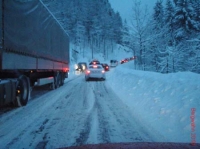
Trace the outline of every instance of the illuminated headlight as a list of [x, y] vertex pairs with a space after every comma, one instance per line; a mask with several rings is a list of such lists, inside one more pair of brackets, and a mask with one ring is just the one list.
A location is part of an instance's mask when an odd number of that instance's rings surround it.
[[76, 63], [74, 66], [75, 69], [78, 69], [78, 65]]
[[83, 70], [87, 69], [86, 68], [85, 65], [82, 65]]

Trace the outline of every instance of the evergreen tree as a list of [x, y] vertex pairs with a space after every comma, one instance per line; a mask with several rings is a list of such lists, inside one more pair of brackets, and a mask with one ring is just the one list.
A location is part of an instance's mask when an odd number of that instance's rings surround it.
[[200, 31], [200, 1], [198, 0], [192, 0], [191, 3], [194, 10], [193, 13], [193, 17], [196, 23], [197, 24], [195, 24], [198, 31]]
[[124, 20], [122, 31], [122, 44], [128, 47], [130, 47], [130, 33], [128, 25], [126, 20]]
[[155, 29], [159, 29], [162, 28], [163, 24], [164, 26], [164, 10], [163, 5], [161, 0], [157, 0], [156, 4], [154, 8], [154, 12], [153, 17], [155, 22], [154, 26], [155, 24]]
[[184, 38], [187, 38], [188, 34], [190, 34], [192, 30], [198, 30], [197, 26], [196, 25], [194, 18], [193, 19], [194, 10], [191, 3], [190, 4], [189, 0], [178, 0], [177, 3], [175, 10], [175, 12], [173, 22], [175, 30], [176, 30], [175, 35], [178, 41]]
[[121, 43], [122, 39], [122, 31], [121, 33], [122, 26], [122, 22], [119, 13], [115, 13], [111, 7], [108, 0], [61, 0], [57, 1], [47, 0], [42, 0], [52, 12], [60, 23], [61, 23], [63, 27], [69, 34], [71, 43], [79, 47], [83, 47], [88, 46], [93, 50], [92, 53], [96, 51], [105, 53], [106, 46], [110, 45], [110, 42], [115, 43]]
[[171, 46], [175, 44], [174, 41], [174, 34], [173, 23], [174, 11], [174, 7], [171, 1], [172, 0], [167, 0], [165, 10], [165, 14], [164, 12], [165, 18], [165, 24], [167, 27], [167, 31], [166, 35], [167, 34], [166, 36], [169, 38], [166, 39], [168, 43], [169, 46]]
[[169, 25], [171, 26], [174, 13], [174, 7], [171, 1], [172, 0], [167, 0], [166, 5], [165, 12], [164, 16], [165, 14], [165, 23], [171, 24]]

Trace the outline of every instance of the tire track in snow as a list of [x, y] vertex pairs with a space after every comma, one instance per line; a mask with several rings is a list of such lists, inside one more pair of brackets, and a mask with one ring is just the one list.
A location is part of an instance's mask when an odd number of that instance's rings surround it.
[[[48, 123], [49, 119], [45, 119], [42, 124], [38, 129], [33, 131], [33, 132], [30, 133], [33, 134], [33, 139], [31, 140], [36, 140], [34, 139], [36, 138], [38, 134], [42, 133], [45, 128], [47, 123]], [[43, 146], [45, 141], [45, 146], [47, 142], [46, 139], [46, 137], [48, 133], [44, 133], [46, 134], [43, 136], [43, 142], [42, 140], [43, 144], [42, 142]], [[31, 147], [33, 143], [33, 141], [29, 144], [29, 147]], [[37, 143], [40, 145], [38, 146], [41, 146], [41, 142]]]
[[[87, 117], [85, 121], [82, 129], [78, 136], [73, 144], [73, 145], [78, 146], [86, 144], [87, 141], [91, 130], [91, 126], [93, 113], [95, 109], [96, 105], [96, 102], [94, 102], [94, 103], [91, 110], [90, 111], [88, 115], [87, 113]], [[92, 88], [91, 87], [89, 82], [86, 82], [86, 86], [81, 86], [81, 88], [79, 88], [79, 89], [82, 94], [83, 99], [81, 103], [79, 103], [83, 105], [82, 110], [87, 110], [89, 106], [87, 92], [88, 94], [88, 89]]]
[[[31, 93], [31, 97], [29, 101], [29, 102], [40, 97], [40, 96], [45, 94], [51, 91], [51, 88], [50, 90], [49, 85], [43, 85], [45, 86], [34, 87]], [[1, 117], [5, 114], [12, 111], [17, 109], [14, 105], [10, 104], [12, 105], [7, 105], [0, 107], [0, 117]], [[71, 82], [80, 78], [82, 76], [78, 76], [69, 80], [65, 81], [63, 86], [67, 85], [67, 83]]]
[[[70, 90], [75, 88], [79, 84], [70, 82], [70, 84], [76, 84], [72, 86], [65, 86], [64, 88], [69, 88], [67, 92], [67, 93], [63, 92], [64, 90], [63, 87], [59, 88], [40, 97], [39, 98], [47, 97], [51, 99], [40, 100], [42, 101], [35, 100], [31, 102], [25, 107], [19, 108], [14, 111], [9, 111], [11, 112], [7, 113], [0, 118], [0, 123], [3, 122], [0, 129], [5, 126], [4, 130], [0, 132], [6, 135], [1, 135], [1, 142], [6, 141], [8, 142], [1, 145], [0, 146], [3, 148], [11, 148], [15, 147], [26, 146], [25, 148], [29, 147], [33, 148], [36, 145], [46, 144], [44, 140], [48, 139], [48, 131], [46, 126], [52, 125], [53, 127], [52, 121], [54, 121], [54, 126], [55, 124], [55, 120], [58, 115], [54, 115], [54, 110], [58, 110], [59, 105], [63, 104], [63, 99], [66, 99], [65, 96], [68, 97], [70, 96], [65, 94], [69, 93], [70, 93]], [[9, 133], [8, 132], [6, 133], [7, 128], [14, 128], [15, 126], [16, 125], [19, 127], [16, 127], [16, 133], [14, 133], [15, 129], [11, 129]], [[23, 144], [25, 138], [30, 138], [25, 142], [27, 143]], [[54, 95], [55, 91], [57, 95], [55, 99]], [[45, 103], [45, 101], [51, 101], [47, 104]], [[48, 116], [51, 119], [47, 119]], [[10, 126], [13, 125], [12, 127]], [[5, 139], [8, 138], [10, 139]]]
[[[127, 141], [136, 142], [141, 142], [147, 139], [144, 138], [146, 137], [141, 136], [140, 133], [143, 134], [143, 131], [137, 127], [133, 118], [129, 112], [127, 108], [119, 99], [114, 93], [105, 86], [105, 82], [98, 82], [96, 85], [98, 102], [99, 106], [100, 119], [101, 123], [100, 122], [102, 134], [102, 138], [104, 138], [104, 142], [122, 141], [123, 139], [126, 143]], [[119, 138], [121, 138], [120, 140], [116, 139], [115, 136], [116, 134], [120, 136]]]
[[102, 104], [102, 101], [105, 100], [105, 94], [100, 90], [102, 90], [100, 86], [98, 85], [103, 83], [105, 82], [96, 82], [96, 90], [97, 90], [95, 94], [95, 98], [97, 103], [97, 110], [99, 125], [100, 133], [98, 134], [101, 139], [101, 143], [109, 143], [110, 141], [110, 128], [108, 124], [109, 123], [107, 119], [104, 114], [107, 111], [103, 111], [105, 110]]
[[[62, 106], [67, 108], [65, 108], [65, 112], [68, 116], [64, 118], [60, 124], [56, 126], [55, 130], [57, 130], [56, 134], [57, 133], [61, 135], [58, 137], [62, 136], [63, 140], [60, 140], [60, 145], [59, 147], [84, 144], [87, 140], [84, 138], [87, 138], [89, 131], [90, 124], [88, 119], [92, 119], [88, 116], [89, 109], [90, 111], [90, 106], [94, 106], [87, 100], [91, 97], [86, 96], [88, 95], [88, 89], [89, 85], [85, 84], [85, 82], [83, 78], [78, 84], [75, 89], [70, 91], [72, 93], [71, 94], [68, 98], [67, 102]], [[47, 143], [47, 148], [55, 148], [54, 144], [52, 142], [48, 145]], [[56, 140], [55, 136], [52, 139]], [[52, 133], [50, 132], [49, 136]]]
[[[104, 82], [98, 82], [100, 81], [96, 82], [93, 82], [89, 83], [89, 88], [93, 94], [94, 98], [94, 105], [92, 109], [90, 111], [85, 121], [82, 129], [73, 145], [77, 146], [87, 144], [92, 142], [97, 143], [109, 143], [114, 141], [118, 142], [120, 140], [116, 140], [115, 135], [116, 134], [120, 135], [120, 137], [124, 137], [124, 140], [127, 141], [127, 140], [133, 142], [140, 142], [144, 141], [137, 131], [139, 130], [134, 130], [134, 125], [129, 121], [130, 115], [127, 116], [126, 114], [120, 114], [125, 112], [121, 111], [121, 110], [125, 110], [127, 112], [125, 108], [124, 104], [119, 103], [117, 104], [114, 102], [119, 102], [116, 95], [108, 90]], [[97, 138], [96, 142], [91, 138], [96, 136]], [[93, 129], [95, 129], [96, 134], [92, 134]], [[95, 120], [93, 119], [96, 119], [96, 126], [94, 126]], [[113, 121], [112, 123], [112, 119], [114, 119]], [[113, 126], [113, 122], [115, 123]]]
[[84, 123], [84, 128], [80, 133], [78, 138], [76, 138], [75, 143], [72, 145], [78, 146], [86, 144], [87, 140], [88, 139], [91, 127], [91, 122], [92, 118], [90, 117], [93, 115], [89, 115], [87, 119], [86, 120], [85, 125]]
[[[123, 137], [124, 135], [125, 140], [129, 140], [132, 142], [152, 142], [152, 136], [149, 136], [151, 135], [147, 133], [146, 129], [141, 126], [140, 127], [140, 123], [136, 121], [134, 117], [132, 116], [131, 112], [127, 106], [122, 102], [116, 94], [114, 94], [112, 90], [109, 87], [108, 88], [104, 82], [102, 85], [101, 83], [102, 90], [103, 92], [103, 90], [108, 93], [107, 96], [108, 101], [109, 99], [109, 103], [108, 107], [112, 114], [115, 118], [114, 118], [118, 124], [119, 125], [116, 125], [121, 127], [121, 132]], [[116, 108], [113, 108], [114, 107]]]
[[[76, 145], [82, 145], [90, 143], [100, 144], [99, 143], [119, 142], [123, 141], [138, 142], [146, 140], [141, 133], [146, 134], [139, 130], [141, 128], [135, 125], [140, 125], [134, 119], [130, 112], [120, 99], [115, 94], [110, 88], [106, 86], [106, 82], [98, 81], [85, 82], [83, 77], [71, 82], [58, 89], [46, 94], [38, 99], [33, 101], [26, 107], [19, 110], [16, 110], [18, 113], [11, 111], [10, 113], [3, 115], [0, 121], [4, 122], [3, 119], [8, 119], [4, 123], [10, 122], [13, 117], [16, 121], [18, 120], [19, 129], [14, 136], [7, 147], [8, 148], [12, 148], [16, 147], [21, 148], [58, 148]], [[19, 116], [31, 119], [27, 124], [22, 127], [19, 125], [23, 123]], [[29, 138], [24, 146], [20, 144], [25, 138]], [[3, 135], [2, 138], [6, 144], [5, 139]], [[4, 128], [9, 128], [12, 124], [8, 123], [10, 126]], [[25, 115], [21, 112], [27, 112]], [[2, 134], [6, 134], [7, 130]]]
[[[93, 96], [94, 102], [92, 107], [89, 111], [87, 118], [84, 123], [82, 130], [79, 135], [79, 137], [78, 137], [73, 145], [77, 146], [87, 144], [91, 142], [96, 143], [106, 143], [110, 142], [109, 137], [108, 126], [106, 121], [105, 121], [103, 116], [102, 113], [103, 108], [102, 108], [100, 103], [101, 101], [99, 97], [103, 97], [103, 96], [100, 92], [98, 86], [95, 84], [99, 83], [95, 81], [96, 82], [87, 82], [87, 85], [86, 85], [90, 92]], [[88, 100], [88, 98], [84, 98], [84, 101]]]

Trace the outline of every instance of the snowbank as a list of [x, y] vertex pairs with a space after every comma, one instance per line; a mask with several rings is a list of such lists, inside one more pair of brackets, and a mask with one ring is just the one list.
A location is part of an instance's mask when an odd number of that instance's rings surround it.
[[[181, 72], [169, 74], [163, 74], [152, 72], [134, 70], [134, 63], [132, 60], [131, 62], [121, 65], [111, 70], [107, 75], [107, 82], [111, 87], [123, 101], [133, 111], [133, 115], [141, 122], [142, 122], [149, 131], [154, 132], [158, 132], [164, 136], [165, 141], [170, 142], [192, 142], [191, 134], [196, 134], [196, 142], [200, 143], [200, 133], [199, 129], [200, 123], [199, 119], [200, 115], [200, 75], [195, 73], [187, 72]], [[195, 112], [190, 110], [194, 107]], [[159, 141], [163, 141], [162, 139], [158, 138]], [[195, 126], [192, 124], [194, 122]]]

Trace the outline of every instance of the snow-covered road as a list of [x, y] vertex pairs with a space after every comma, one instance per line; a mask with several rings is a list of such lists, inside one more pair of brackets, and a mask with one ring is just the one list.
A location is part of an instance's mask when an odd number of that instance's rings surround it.
[[109, 86], [109, 84], [103, 81], [93, 81], [85, 82], [83, 74], [68, 81], [61, 87], [56, 90], [46, 92], [30, 101], [27, 106], [20, 108], [14, 109], [4, 114], [0, 114], [0, 149], [8, 148], [12, 149], [29, 148], [56, 148], [80, 145], [85, 144], [89, 144], [106, 143], [110, 142], [114, 143], [119, 142], [150, 142], [155, 141], [157, 134], [151, 134], [147, 132], [143, 125], [136, 121], [129, 109], [113, 91]]

